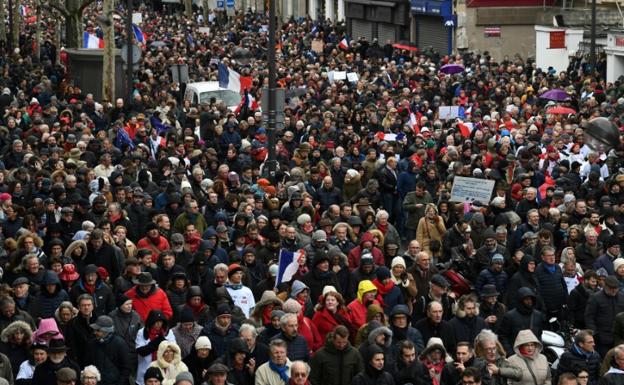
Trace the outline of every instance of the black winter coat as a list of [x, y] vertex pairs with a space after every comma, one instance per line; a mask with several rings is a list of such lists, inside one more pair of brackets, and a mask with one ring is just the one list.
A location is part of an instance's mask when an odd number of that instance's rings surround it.
[[32, 384], [41, 385], [57, 385], [56, 372], [60, 369], [65, 367], [69, 367], [75, 371], [77, 376], [81, 375], [80, 374], [80, 369], [78, 365], [73, 361], [67, 357], [62, 361], [58, 364], [52, 363], [49, 358], [44, 362], [37, 366], [36, 366], [32, 380]]
[[567, 302], [567, 296], [568, 294], [566, 284], [564, 280], [562, 271], [559, 265], [554, 265], [554, 272], [552, 273], [548, 271], [545, 263], [540, 263], [536, 268], [535, 275], [539, 285], [539, 293], [541, 297], [547, 299], [544, 301], [546, 308], [545, 308], [549, 313], [560, 311]]
[[394, 367], [393, 376], [396, 385], [405, 385], [409, 384], [418, 385], [427, 385], [429, 382], [429, 378], [427, 374], [427, 371], [423, 364], [418, 360], [415, 361], [408, 366], [400, 359], [398, 359]]
[[436, 337], [441, 338], [444, 343], [446, 350], [450, 352], [454, 352], [456, 346], [455, 333], [452, 327], [448, 322], [444, 320], [437, 324], [433, 324], [427, 317], [417, 322], [414, 327], [420, 331], [423, 337], [423, 341], [428, 341], [432, 337]]
[[486, 327], [485, 321], [482, 317], [478, 316], [473, 317], [469, 318], [465, 317], [460, 317], [456, 315], [449, 322], [454, 331], [455, 335], [455, 343], [463, 342], [467, 342], [472, 343], [477, 334]]
[[[608, 372], [606, 375], [602, 376], [598, 382], [598, 385], [624, 385], [624, 373], [620, 372], [610, 373]], [[616, 371], [619, 369], [611, 368], [610, 371], [612, 370]]]
[[499, 339], [507, 354], [510, 355], [514, 353], [513, 347], [517, 334], [522, 330], [528, 329], [532, 330], [536, 337], [541, 341], [542, 332], [546, 323], [546, 319], [542, 312], [534, 309], [530, 309], [521, 304], [516, 308], [509, 311], [504, 315], [499, 327], [498, 332]]
[[624, 310], [624, 295], [620, 293], [613, 297], [607, 295], [603, 290], [590, 296], [585, 311], [585, 317], [586, 327], [594, 332], [594, 337], [597, 345], [612, 346], [614, 341], [613, 334], [613, 325], [616, 315]]
[[102, 378], [99, 384], [104, 385], [128, 384], [131, 369], [130, 352], [128, 346], [122, 338], [114, 333], [103, 341], [91, 340], [89, 344], [87, 364], [95, 365], [100, 371]]
[[[589, 376], [588, 385], [594, 385], [598, 382], [599, 376], [599, 371], [602, 361], [600, 355], [595, 351], [588, 355], [581, 352], [579, 347], [575, 344], [570, 347], [570, 349], [563, 353], [560, 358], [557, 370], [557, 377], [563, 373], [568, 372], [574, 372], [574, 368], [582, 367], [588, 371]], [[555, 377], [554, 381], [558, 381]]]
[[583, 284], [579, 284], [569, 294], [567, 302], [568, 310], [568, 318], [574, 328], [579, 329], [586, 329], [585, 318], [585, 310], [591, 293]]
[[325, 346], [316, 352], [311, 361], [311, 366], [310, 383], [313, 385], [350, 385], [355, 376], [364, 369], [363, 362], [359, 351], [349, 344], [341, 351], [337, 350], [332, 343], [331, 339], [327, 339]]
[[341, 290], [336, 274], [330, 270], [326, 273], [321, 273], [317, 268], [313, 268], [301, 278], [301, 282], [307, 285], [310, 289], [310, 299], [316, 302], [321, 294], [324, 287], [330, 285], [335, 287], [339, 293]]
[[358, 374], [353, 378], [352, 385], [395, 385], [395, 383], [392, 375], [385, 371], [372, 375], [367, 372], [369, 371], [363, 371]]

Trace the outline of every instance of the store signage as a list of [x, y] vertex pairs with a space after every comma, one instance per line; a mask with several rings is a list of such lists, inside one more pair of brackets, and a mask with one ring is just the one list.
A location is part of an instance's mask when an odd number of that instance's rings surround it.
[[501, 35], [501, 27], [485, 27], [484, 30], [484, 36], [487, 37], [500, 37]]
[[551, 31], [550, 34], [550, 49], [564, 49], [566, 48], [565, 39], [565, 31]]

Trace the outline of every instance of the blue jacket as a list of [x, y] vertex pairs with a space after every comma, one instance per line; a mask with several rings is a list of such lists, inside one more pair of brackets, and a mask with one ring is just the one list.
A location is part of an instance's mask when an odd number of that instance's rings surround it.
[[238, 337], [238, 331], [239, 327], [235, 324], [231, 324], [224, 334], [215, 326], [216, 319], [215, 319], [204, 327], [200, 333], [201, 336], [207, 336], [210, 340], [212, 344], [212, 348], [216, 357], [220, 357], [224, 355], [228, 350], [228, 346], [232, 341]]
[[475, 289], [480, 296], [484, 285], [490, 284], [495, 285], [497, 290], [501, 294], [501, 298], [504, 298], [506, 290], [508, 277], [507, 273], [503, 270], [498, 273], [493, 272], [490, 267], [482, 270], [479, 274], [476, 280], [475, 285]]
[[271, 340], [280, 339], [286, 342], [287, 346], [287, 356], [291, 362], [300, 361], [309, 362], [310, 358], [310, 350], [304, 337], [298, 334], [293, 338], [287, 337], [282, 331], [272, 338]]
[[613, 258], [612, 258], [609, 254], [605, 253], [596, 259], [596, 260], [593, 265], [593, 268], [595, 272], [601, 268], [604, 268], [608, 273], [610, 275], [615, 275], [613, 261], [615, 258], [619, 258], [620, 256]]

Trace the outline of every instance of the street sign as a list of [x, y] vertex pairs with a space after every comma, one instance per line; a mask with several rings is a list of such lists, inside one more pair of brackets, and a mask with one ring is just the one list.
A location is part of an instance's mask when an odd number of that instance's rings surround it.
[[226, 0], [226, 4], [228, 8], [234, 8], [235, 6], [235, 0]]
[[217, 0], [217, 8], [225, 8], [225, 7], [224, 3], [225, 4], [224, 0]]

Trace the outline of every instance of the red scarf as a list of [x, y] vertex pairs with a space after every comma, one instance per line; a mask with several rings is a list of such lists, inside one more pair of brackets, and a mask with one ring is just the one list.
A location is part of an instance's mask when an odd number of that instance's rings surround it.
[[[165, 336], [165, 329], [162, 329], [162, 328], [158, 331], [153, 328], [150, 328], [148, 337], [149, 337], [150, 342], [156, 339], [160, 336]], [[157, 358], [158, 349], [153, 352], [152, 353], [151, 358], [152, 356], [152, 361], [156, 360]]]
[[382, 296], [386, 295], [387, 294], [393, 289], [395, 285], [393, 281], [389, 280], [387, 284], [384, 285], [384, 284], [377, 279], [375, 279], [371, 282], [376, 286], [378, 293]]
[[525, 345], [521, 345], [518, 349], [518, 350], [523, 357], [532, 358], [533, 356], [533, 354], [528, 353], [527, 348]]
[[376, 223], [376, 228], [380, 231], [385, 235], [388, 229], [388, 225], [382, 225], [378, 223]]
[[197, 317], [199, 316], [201, 312], [206, 306], [202, 299], [202, 303], [201, 301], [200, 304], [193, 306], [195, 305], [188, 304], [192, 311], [194, 316]]
[[96, 289], [96, 285], [89, 285], [85, 282], [83, 280], [83, 285], [86, 291], [91, 295], [93, 295], [94, 294]]

